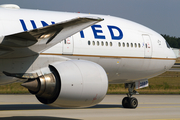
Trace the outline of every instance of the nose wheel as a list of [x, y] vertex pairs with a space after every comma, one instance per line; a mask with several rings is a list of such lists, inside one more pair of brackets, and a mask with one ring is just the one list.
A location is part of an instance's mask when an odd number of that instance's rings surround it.
[[136, 108], [138, 105], [138, 100], [134, 97], [132, 97], [132, 95], [138, 93], [134, 90], [135, 84], [136, 83], [129, 83], [125, 84], [126, 89], [128, 87], [129, 94], [128, 92], [127, 97], [124, 97], [122, 101], [122, 106], [125, 108]]

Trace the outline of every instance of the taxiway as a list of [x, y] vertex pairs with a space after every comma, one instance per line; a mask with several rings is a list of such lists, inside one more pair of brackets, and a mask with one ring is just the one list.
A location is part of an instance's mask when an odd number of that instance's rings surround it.
[[40, 119], [47, 120], [98, 120], [102, 119], [103, 120], [120, 120], [118, 119], [127, 120], [180, 120], [180, 95], [135, 95], [139, 102], [139, 106], [135, 109], [126, 109], [122, 107], [121, 102], [123, 98], [126, 95], [106, 95], [105, 99], [102, 102], [95, 106], [88, 108], [74, 109], [56, 108], [47, 106], [40, 103], [36, 100], [35, 96], [31, 95], [0, 95], [0, 119], [7, 120], [25, 120], [23, 119], [30, 120], [38, 120]]

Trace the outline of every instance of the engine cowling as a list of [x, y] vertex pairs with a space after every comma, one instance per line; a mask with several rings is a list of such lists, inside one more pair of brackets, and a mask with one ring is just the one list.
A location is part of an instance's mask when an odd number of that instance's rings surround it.
[[38, 79], [34, 80], [30, 80], [26, 82], [23, 86], [27, 87], [31, 93], [35, 94], [38, 100], [42, 103], [58, 107], [87, 107], [95, 105], [101, 101], [102, 101], [106, 94], [108, 87], [108, 81], [106, 73], [103, 68], [99, 65], [95, 63], [89, 61], [79, 60], [69, 60], [69, 61], [54, 63], [50, 65], [49, 64], [49, 71], [51, 72], [47, 72], [48, 70], [45, 70], [45, 74], [39, 77]]

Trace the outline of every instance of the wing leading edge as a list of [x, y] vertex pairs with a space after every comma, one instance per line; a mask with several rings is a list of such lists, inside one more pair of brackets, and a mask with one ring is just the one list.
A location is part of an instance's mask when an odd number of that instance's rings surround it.
[[102, 18], [94, 17], [80, 17], [73, 19], [47, 26], [40, 28], [34, 29], [32, 30], [19, 33], [10, 35], [4, 37], [0, 45], [0, 58], [14, 58], [30, 56], [41, 53], [43, 51], [49, 48], [63, 40], [68, 37], [78, 32], [103, 20]]

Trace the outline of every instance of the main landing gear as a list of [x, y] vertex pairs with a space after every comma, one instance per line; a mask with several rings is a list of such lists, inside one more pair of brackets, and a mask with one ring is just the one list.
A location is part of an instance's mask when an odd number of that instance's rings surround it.
[[122, 101], [122, 106], [125, 108], [136, 108], [138, 105], [138, 100], [136, 98], [132, 97], [133, 94], [137, 94], [138, 93], [134, 90], [135, 84], [136, 83], [126, 83], [125, 86], [125, 88], [128, 88], [129, 94], [128, 92], [127, 97], [124, 97]]

